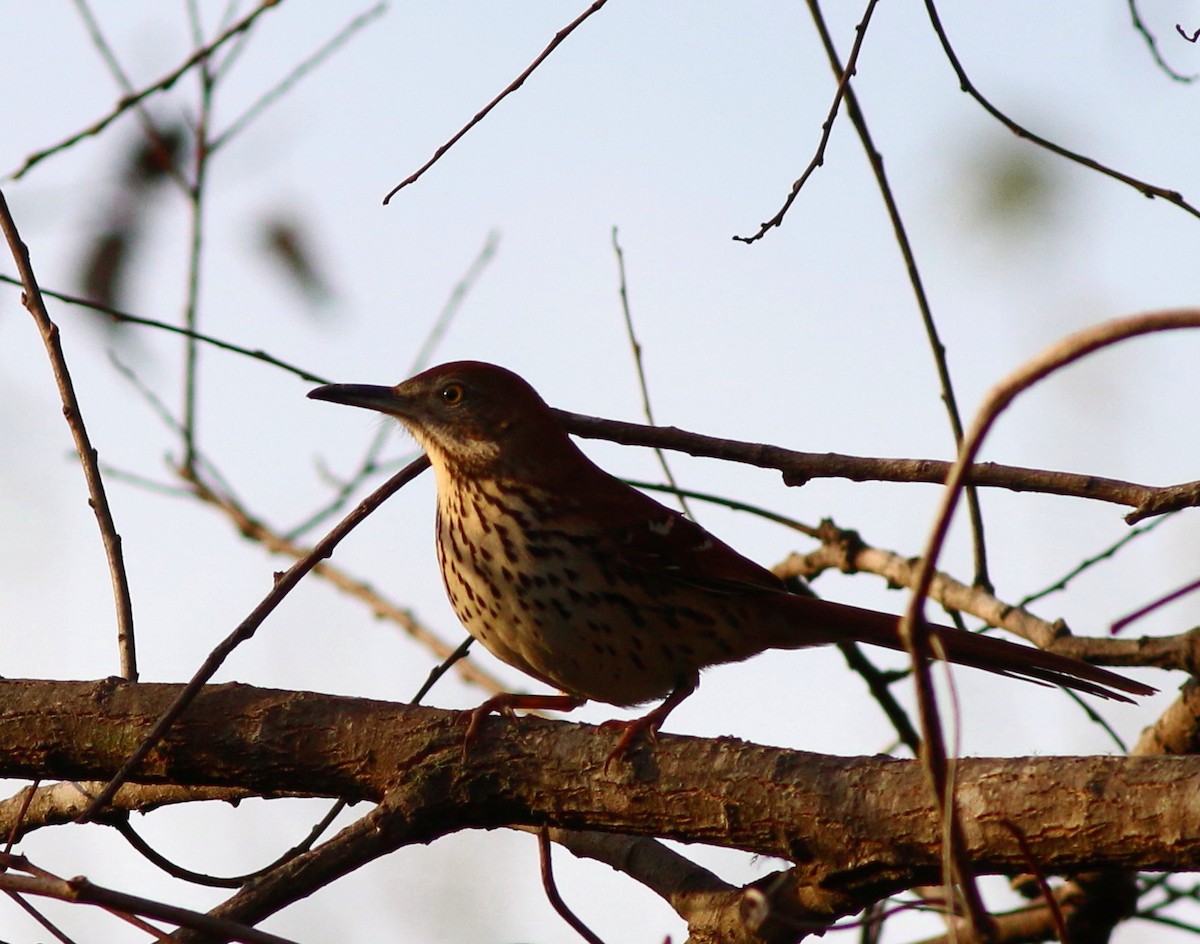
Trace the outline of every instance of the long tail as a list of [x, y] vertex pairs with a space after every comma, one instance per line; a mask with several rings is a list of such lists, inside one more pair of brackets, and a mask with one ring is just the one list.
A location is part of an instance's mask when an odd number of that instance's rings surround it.
[[[1133, 699], [1122, 693], [1145, 696], [1155, 693], [1156, 689], [1086, 662], [997, 638], [980, 635], [945, 626], [932, 625], [947, 661], [999, 674], [1042, 683], [1062, 686], [1103, 698], [1133, 703]], [[795, 620], [790, 631], [779, 629], [771, 643], [778, 648], [798, 648], [821, 643], [856, 641], [902, 651], [905, 647], [899, 637], [899, 620], [897, 616], [795, 594], [791, 598]]]

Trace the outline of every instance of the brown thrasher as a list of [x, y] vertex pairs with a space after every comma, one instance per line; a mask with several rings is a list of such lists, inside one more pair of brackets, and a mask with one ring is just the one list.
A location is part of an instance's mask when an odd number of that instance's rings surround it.
[[[696, 689], [702, 667], [743, 660], [770, 648], [793, 649], [852, 640], [902, 650], [897, 617], [789, 592], [778, 577], [730, 548], [698, 525], [601, 470], [578, 449], [533, 387], [509, 370], [479, 362], [457, 362], [430, 369], [394, 387], [342, 384], [319, 387], [309, 397], [381, 411], [401, 421], [424, 448], [435, 472], [438, 498], [437, 552], [449, 601], [468, 632], [500, 659], [564, 693], [556, 696], [498, 695], [475, 711], [467, 739], [486, 713], [514, 708], [572, 709], [590, 699], [626, 707], [665, 697], [647, 716], [630, 723], [613, 756], [621, 754], [639, 732], [655, 732], [673, 708]], [[946, 660], [996, 673], [1064, 686], [1104, 698], [1132, 701], [1120, 691], [1146, 696], [1155, 689], [1082, 661], [948, 627], [933, 627]]]

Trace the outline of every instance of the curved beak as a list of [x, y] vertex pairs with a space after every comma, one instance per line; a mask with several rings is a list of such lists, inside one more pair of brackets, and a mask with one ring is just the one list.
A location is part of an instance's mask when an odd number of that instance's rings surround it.
[[395, 388], [386, 386], [355, 384], [332, 384], [316, 388], [307, 394], [308, 398], [370, 409], [391, 414], [398, 412], [404, 405], [403, 399], [397, 395]]

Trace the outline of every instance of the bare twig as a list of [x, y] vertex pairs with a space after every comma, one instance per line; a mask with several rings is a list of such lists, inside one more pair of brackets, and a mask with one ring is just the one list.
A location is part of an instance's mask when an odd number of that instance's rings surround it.
[[[500, 235], [494, 231], [489, 233], [483, 246], [452, 290], [421, 346], [409, 370], [410, 374], [422, 369], [440, 344], [444, 334], [458, 314], [464, 301], [494, 257]], [[337, 483], [335, 494], [329, 501], [287, 532], [288, 539], [295, 539], [339, 511], [363, 482], [381, 468], [379, 457], [385, 444], [395, 427], [391, 424], [382, 424], [377, 429], [353, 473], [347, 478]]]
[[112, 825], [130, 845], [137, 852], [158, 868], [173, 877], [201, 886], [234, 889], [239, 888], [251, 881], [268, 874], [278, 867], [310, 849], [345, 807], [345, 801], [339, 800], [331, 806], [330, 810], [314, 825], [303, 839], [267, 865], [251, 872], [235, 876], [217, 876], [198, 872], [182, 867], [168, 859], [152, 847], [133, 829], [126, 816], [117, 819]]
[[[949, 791], [948, 765], [927, 658], [936, 651], [937, 641], [924, 622], [924, 603], [934, 577], [936, 564], [972, 462], [995, 420], [1021, 392], [1068, 364], [1099, 349], [1146, 333], [1200, 326], [1200, 308], [1152, 313], [1108, 322], [1072, 335], [1023, 365], [989, 392], [962, 444], [959, 456], [948, 478], [944, 495], [919, 569], [911, 600], [899, 628], [912, 657], [924, 742], [923, 760], [939, 804], [950, 828], [950, 852], [961, 882], [967, 869], [961, 822], [954, 812], [955, 798]], [[977, 931], [982, 930], [979, 920], [990, 922], [979, 903], [968, 898], [968, 908]], [[974, 882], [966, 881], [963, 891], [974, 890]]]
[[856, 74], [858, 58], [868, 25], [878, 0], [868, 0], [864, 15], [855, 28], [856, 36], [845, 66], [837, 70], [840, 74], [834, 97], [827, 116], [821, 127], [822, 131], [816, 150], [808, 165], [796, 181], [779, 211], [771, 218], [761, 224], [757, 232], [750, 236], [732, 236], [735, 241], [750, 244], [763, 238], [770, 229], [781, 226], [784, 218], [803, 187], [814, 172], [824, 164], [825, 151], [840, 107], [849, 90], [851, 77]]
[[891, 683], [896, 680], [895, 676], [881, 671], [866, 655], [857, 643], [839, 643], [838, 647], [849, 667], [863, 679], [873, 697], [895, 730], [898, 741], [908, 748], [915, 757], [920, 755], [920, 738], [906, 710], [891, 691]]
[[932, 25], [946, 56], [957, 76], [962, 90], [972, 98], [989, 114], [1013, 133], [1052, 153], [1130, 186], [1148, 198], [1160, 198], [1182, 209], [1191, 215], [1200, 217], [1200, 209], [1185, 200], [1181, 193], [1140, 180], [1052, 142], [1032, 132], [1003, 113], [979, 92], [968, 77], [955, 52], [942, 25], [933, 0], [925, 0], [926, 9]]
[[[6, 855], [12, 852], [12, 848], [25, 824], [25, 818], [35, 794], [40, 785], [40, 780], [35, 780], [27, 789], [23, 791], [18, 802], [18, 808], [12, 818], [8, 830], [3, 830], [6, 835], [6, 839], [3, 851]], [[3, 823], [3, 819], [0, 815], [0, 827]], [[0, 802], [0, 809], [4, 804]]]
[[348, 41], [352, 36], [386, 11], [387, 3], [380, 2], [355, 17], [318, 49], [293, 68], [291, 72], [254, 102], [223, 131], [211, 139], [209, 153], [215, 152], [231, 140], [268, 108], [291, 90], [296, 84]]
[[[914, 297], [918, 307], [936, 369], [942, 396], [956, 447], [961, 445], [963, 430], [961, 416], [943, 345], [936, 326], [912, 245], [887, 175], [882, 157], [874, 143], [853, 86], [847, 82], [845, 95], [847, 114], [858, 135], [864, 152], [870, 164], [892, 225], [896, 243], [903, 257]], [[973, 480], [966, 487], [966, 491], [975, 567], [975, 581], [983, 586], [990, 586], [982, 512]], [[823, 44], [833, 72], [840, 77], [844, 72], [818, 0], [808, 0], [810, 12]]]
[[821, 529], [807, 525], [792, 518], [752, 504], [710, 493], [687, 489], [683, 489], [673, 485], [666, 485], [631, 479], [622, 479], [628, 484], [640, 489], [673, 493], [685, 497], [716, 504], [734, 511], [743, 511], [781, 525], [813, 538], [820, 538]]
[[0, 192], [0, 223], [24, 284], [23, 301], [41, 332], [62, 401], [64, 413], [79, 455], [89, 493], [89, 503], [96, 517], [108, 561], [117, 615], [118, 644], [122, 676], [130, 681], [137, 681], [137, 671], [132, 602], [125, 568], [120, 536], [114, 524], [98, 462], [98, 452], [90, 442], [59, 339], [59, 330], [49, 316], [32, 267], [28, 249], [22, 241], [2, 192]]
[[1117, 635], [1129, 625], [1159, 608], [1200, 589], [1200, 580], [1193, 580], [1183, 586], [1160, 597], [1138, 608], [1131, 613], [1115, 621], [1110, 628], [1111, 635]]
[[1177, 512], [1170, 512], [1143, 526], [1132, 529], [1106, 548], [1085, 559], [1056, 581], [1037, 591], [1024, 597], [1017, 605], [1022, 608], [1055, 592], [1063, 591], [1073, 579], [1099, 563], [1112, 557], [1127, 544], [1152, 531], [1172, 517]]
[[[199, 100], [194, 130], [194, 165], [191, 185], [188, 189], [190, 231], [189, 236], [187, 286], [183, 320], [185, 329], [184, 346], [182, 439], [184, 450], [182, 465], [189, 472], [194, 471], [196, 458], [197, 388], [199, 380], [199, 343], [194, 335], [198, 325], [200, 283], [204, 228], [205, 190], [208, 173], [211, 142], [209, 136], [215, 80], [209, 56], [198, 59], [199, 75]], [[201, 44], [199, 13], [193, 2], [189, 7], [195, 43]]]
[[136, 94], [123, 97], [109, 114], [95, 123], [52, 146], [29, 156], [19, 169], [9, 174], [6, 179], [17, 180], [45, 159], [69, 148], [88, 137], [98, 135], [120, 116], [153, 94], [169, 89], [185, 74], [197, 64], [205, 60], [228, 41], [250, 28], [260, 15], [278, 4], [280, 0], [262, 0], [259, 6], [212, 41], [192, 54], [176, 69]]
[[428, 459], [421, 459], [413, 462], [388, 480], [365, 499], [302, 558], [282, 574], [277, 575], [272, 589], [235, 630], [210, 653], [204, 663], [113, 778], [91, 803], [79, 820], [88, 821], [106, 806], [115, 792], [136, 769], [237, 646], [251, 638], [265, 619], [307, 573], [331, 554], [337, 544], [389, 497], [428, 466]]
[[[404, 806], [418, 807], [419, 799], [407, 796], [405, 784], [395, 790], [403, 797], [395, 802], [388, 799], [321, 845], [291, 859], [212, 909], [209, 914], [217, 919], [255, 923], [347, 874], [411, 841], [409, 809]], [[184, 944], [205, 939], [185, 932], [179, 936]]]
[[[651, 406], [642, 356], [642, 348], [635, 331], [628, 299], [627, 282], [623, 251], [618, 240], [618, 231], [615, 225], [611, 232], [612, 243], [618, 266], [619, 282], [619, 292], [627, 335], [635, 362], [643, 408], [643, 413], [648, 423], [654, 425], [653, 411]], [[679, 488], [662, 449], [655, 447], [654, 451], [665, 476], [680, 504], [682, 511], [690, 517], [692, 516], [683, 493]]]
[[[692, 455], [742, 463], [781, 471], [788, 485], [800, 486], [812, 479], [833, 477], [861, 481], [943, 484], [952, 464], [946, 460], [863, 457], [832, 453], [808, 453], [775, 446], [715, 437], [671, 427], [655, 427], [556, 410], [560, 422], [574, 435], [611, 441], [622, 444], [664, 448]], [[978, 486], [1080, 498], [1128, 506], [1134, 509], [1125, 518], [1130, 523], [1200, 504], [1200, 481], [1160, 487], [1091, 475], [989, 463], [974, 463], [968, 476]], [[99, 305], [65, 293], [42, 289], [44, 295], [104, 312], [114, 319], [196, 338], [199, 342], [258, 360], [320, 385], [331, 381], [326, 378], [276, 357], [259, 348], [251, 349], [199, 332]], [[0, 282], [21, 286], [20, 280], [0, 274]]]
[[69, 937], [21, 896], [10, 890], [5, 890], [5, 894], [58, 941], [62, 944], [77, 944], [74, 940]]
[[[323, 561], [314, 567], [313, 571], [338, 589], [368, 606], [376, 616], [390, 620], [440, 659], [449, 660], [459, 651], [415, 619], [413, 614], [385, 597], [367, 583], [355, 579], [336, 565]], [[267, 550], [303, 561], [314, 552], [293, 543], [288, 537], [279, 535], [265, 524], [251, 516], [238, 502], [228, 496], [218, 495], [202, 481], [194, 479], [191, 483], [194, 496], [219, 508], [246, 539], [260, 542]], [[453, 659], [464, 680], [492, 693], [503, 691], [504, 687], [496, 678], [471, 661]], [[422, 457], [408, 466], [406, 470], [426, 466], [427, 460]], [[365, 501], [376, 502], [377, 491]]]
[[463, 302], [477, 283], [495, 255], [501, 234], [494, 230], [489, 232], [481, 249], [453, 288], [442, 309], [429, 330], [417, 354], [410, 365], [409, 374], [414, 374], [426, 368], [448, 329], [460, 310]]
[[976, 476], [971, 465], [985, 437], [998, 416], [1021, 392], [1066, 365], [1099, 349], [1148, 333], [1200, 326], [1200, 309], [1182, 309], [1157, 312], [1111, 321], [1089, 328], [1070, 336], [1032, 359], [992, 389], [976, 416], [971, 429], [946, 480], [946, 488], [925, 555], [921, 560], [920, 575], [914, 590], [910, 613], [914, 619], [919, 617], [935, 573], [936, 562], [965, 479]]
[[569, 907], [560, 895], [554, 878], [551, 854], [551, 841], [548, 827], [543, 826], [537, 834], [540, 867], [544, 891], [553, 908], [560, 917], [589, 944], [606, 944], [603, 940], [593, 932], [582, 921]]
[[419, 704], [436, 683], [455, 665], [465, 658], [474, 642], [474, 638], [468, 635], [458, 647], [431, 670], [429, 675], [412, 699], [411, 704]]
[[[1146, 43], [1155, 62], [1166, 75], [1175, 81], [1183, 83], [1190, 83], [1200, 79], [1200, 75], [1183, 75], [1169, 66], [1163, 57], [1156, 38], [1150, 31], [1142, 19], [1138, 7], [1137, 0], [1128, 0], [1128, 5], [1134, 30], [1142, 36]], [[1177, 24], [1176, 29], [1187, 38], [1182, 29]]]
[[[56, 877], [21, 875], [7, 871], [0, 873], [0, 887], [8, 891], [43, 896], [74, 903], [96, 905], [112, 912], [130, 915], [142, 915], [168, 921], [181, 927], [191, 928], [222, 936], [222, 939], [250, 944], [295, 944], [288, 939], [236, 923], [149, 899], [120, 892], [97, 885], [82, 877], [64, 880]], [[3, 856], [9, 869], [22, 868], [20, 857]]]
[[[93, 43], [117, 84], [127, 97], [135, 96], [136, 92], [131, 81], [118, 60], [86, 0], [74, 0], [75, 5]], [[139, 101], [135, 111], [146, 135], [152, 142], [161, 143], [164, 137], [143, 102]], [[165, 161], [162, 169], [173, 178], [177, 184], [187, 187], [174, 161]]]
[[[718, 438], [670, 427], [653, 427], [555, 410], [560, 423], [573, 435], [607, 440], [627, 445], [660, 446], [692, 455], [736, 462], [781, 471], [788, 486], [802, 486], [812, 479], [834, 477], [859, 481], [944, 483], [953, 465], [945, 460], [869, 458], [830, 453], [806, 453], [775, 446]], [[1136, 509], [1125, 517], [1129, 522], [1200, 503], [1200, 482], [1158, 487], [1095, 476], [980, 462], [971, 466], [966, 476], [976, 486], [1060, 495], [1125, 505]]]
[[480, 111], [450, 139], [435, 151], [434, 155], [424, 164], [385, 195], [382, 204], [387, 205], [395, 194], [416, 181], [468, 132], [488, 115], [503, 99], [520, 88], [538, 66], [578, 27], [589, 17], [600, 10], [608, 0], [595, 0], [592, 4], [572, 22], [558, 32], [547, 46], [519, 76]]
[[[115, 322], [138, 325], [194, 338], [202, 343], [224, 350], [258, 360], [293, 374], [306, 381], [321, 384], [330, 383], [327, 379], [273, 356], [261, 349], [252, 349], [223, 340], [210, 335], [158, 320], [137, 316], [109, 306], [97, 303], [81, 297], [41, 287], [42, 294], [68, 304], [90, 308], [108, 316]], [[21, 281], [0, 273], [0, 282], [21, 286]]]
[[1049, 911], [1058, 941], [1069, 944], [1070, 940], [1062, 911], [1045, 874], [1041, 869], [1029, 846], [1028, 840], [1024, 832], [1015, 824], [1008, 820], [1004, 820], [1003, 824], [1014, 836], [1027, 860], [1030, 872], [1036, 881], [1044, 902]]

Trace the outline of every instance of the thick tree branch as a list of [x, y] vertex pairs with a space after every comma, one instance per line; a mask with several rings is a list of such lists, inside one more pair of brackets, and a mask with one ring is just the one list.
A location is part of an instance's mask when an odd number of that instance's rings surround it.
[[[488, 719], [462, 763], [462, 713], [234, 684], [207, 687], [134, 775], [140, 781], [381, 800], [400, 783], [408, 796], [408, 842], [428, 841], [455, 829], [539, 824], [632, 833], [727, 846], [792, 860], [803, 878], [830, 893], [883, 893], [938, 879], [940, 831], [917, 764], [885, 758], [840, 758], [761, 747], [732, 739], [706, 740], [668, 736], [603, 774], [614, 735], [586, 726], [532, 719]], [[966, 821], [968, 850], [981, 873], [1023, 871], [1028, 862], [1006, 822], [1016, 826], [1047, 873], [1111, 866], [1153, 869], [1200, 868], [1200, 811], [1193, 799], [1200, 758], [1069, 758], [964, 759], [959, 764], [959, 800]], [[100, 779], [118, 767], [180, 690], [177, 685], [129, 685], [109, 679], [101, 682], [0, 681], [0, 776]], [[1145, 812], [1130, 822], [1129, 809]]]

